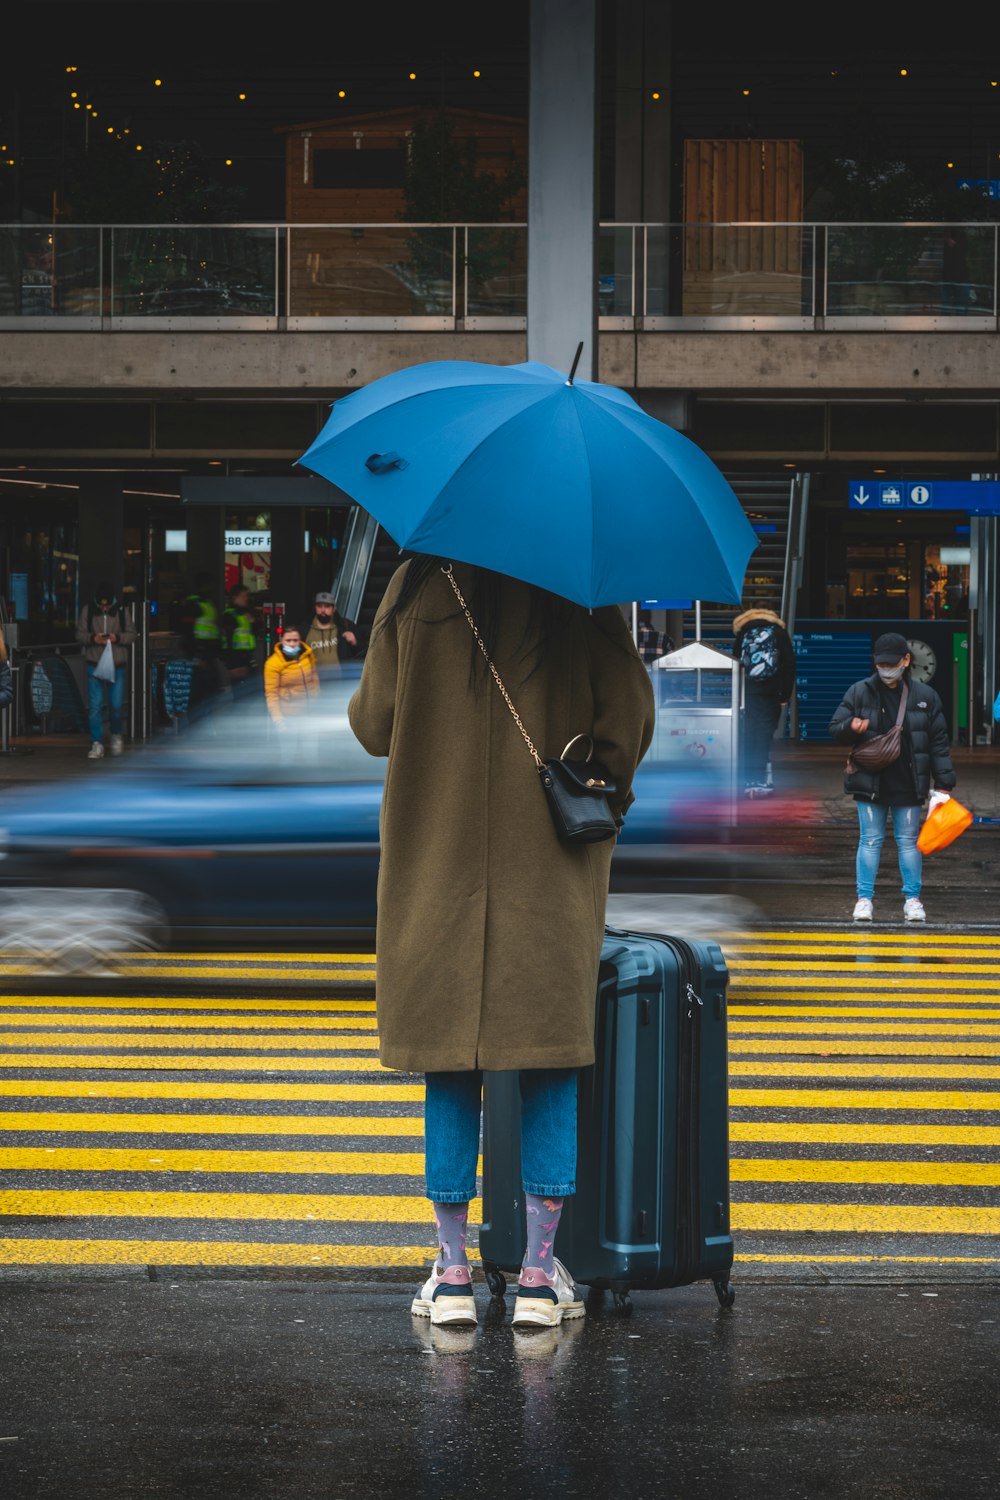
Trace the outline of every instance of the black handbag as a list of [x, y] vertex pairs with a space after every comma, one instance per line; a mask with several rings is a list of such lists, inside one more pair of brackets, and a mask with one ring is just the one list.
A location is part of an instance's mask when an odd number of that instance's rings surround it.
[[899, 758], [901, 751], [901, 737], [908, 696], [908, 685], [903, 683], [900, 690], [901, 697], [896, 722], [888, 731], [858, 742], [850, 751], [847, 764], [848, 773], [854, 774], [860, 769], [879, 771]]
[[[489, 654], [449, 565], [443, 569], [475, 636], [480, 649], [534, 761], [557, 835], [564, 841], [581, 844], [603, 841], [616, 836], [619, 826], [608, 802], [608, 795], [616, 792], [616, 784], [607, 767], [593, 759], [593, 740], [588, 734], [575, 735], [568, 743], [559, 758], [542, 761], [520, 718]], [[586, 741], [590, 748], [583, 759], [570, 758], [569, 753], [580, 741]]]

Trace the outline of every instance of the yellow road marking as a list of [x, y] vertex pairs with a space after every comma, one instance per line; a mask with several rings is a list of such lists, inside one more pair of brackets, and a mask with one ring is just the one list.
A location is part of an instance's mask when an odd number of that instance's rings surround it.
[[[147, 1149], [69, 1149], [17, 1148], [4, 1151], [4, 1167], [8, 1170], [33, 1171], [119, 1171], [253, 1173], [422, 1176], [424, 1169], [423, 1153], [272, 1151], [232, 1151]], [[803, 1159], [732, 1158], [730, 1179], [734, 1182], [764, 1181], [993, 1186], [1000, 1186], [1000, 1163], [885, 1161]]]
[[[298, 952], [276, 953], [272, 951], [250, 952], [211, 952], [170, 950], [169, 957], [178, 961], [225, 962], [297, 963], [326, 964], [332, 966], [341, 965], [362, 965], [374, 967], [377, 956], [372, 952], [344, 953], [338, 952]], [[142, 953], [134, 952], [123, 955], [137, 960], [143, 957]]]
[[876, 1161], [810, 1158], [802, 1159], [773, 1159], [733, 1158], [731, 1162], [731, 1182], [779, 1182], [881, 1184], [994, 1187], [1000, 1185], [1000, 1163], [895, 1161]]
[[812, 1108], [825, 1110], [844, 1109], [884, 1110], [889, 1109], [931, 1111], [995, 1111], [1000, 1109], [1000, 1092], [915, 1090], [911, 1091], [883, 1091], [832, 1089], [812, 1089], [732, 1088], [729, 1092], [730, 1108], [741, 1107], [791, 1109]]
[[282, 1011], [329, 1012], [342, 1011], [375, 1012], [376, 1001], [365, 998], [298, 999], [251, 997], [198, 998], [113, 996], [93, 997], [17, 995], [10, 994], [3, 997], [4, 1006], [83, 1009], [199, 1010]]
[[[423, 1222], [433, 1215], [428, 1200], [423, 1196], [391, 1195], [295, 1194], [184, 1192], [95, 1192], [71, 1190], [25, 1190], [0, 1193], [0, 1216], [118, 1217], [135, 1218], [199, 1218], [229, 1220], [245, 1220], [341, 1222]], [[481, 1223], [481, 1201], [475, 1198], [470, 1204], [469, 1223]]]
[[157, 1034], [105, 1032], [83, 1033], [68, 1031], [21, 1031], [0, 1033], [0, 1046], [95, 1047], [141, 1047], [214, 1048], [259, 1050], [270, 1046], [283, 1051], [310, 1050], [329, 1052], [378, 1049], [378, 1037], [369, 1033], [356, 1036], [337, 1032], [328, 1036], [309, 1034], [304, 1035], [255, 1033], [251, 1035], [206, 1034], [181, 1032]]
[[[970, 989], [981, 991], [996, 989], [1000, 984], [1000, 974], [995, 967], [979, 978], [948, 978], [945, 984], [940, 983], [939, 972], [922, 965], [912, 972], [899, 966], [887, 966], [886, 972], [874, 976], [888, 982], [887, 987], [893, 1000], [897, 1000], [896, 987], [903, 991], [919, 992], [926, 989], [935, 991], [934, 999], [939, 1000], [942, 992]], [[842, 966], [832, 966], [839, 970], [837, 978], [821, 974], [797, 976], [782, 974], [780, 980], [781, 985], [815, 990], [824, 989], [837, 989], [849, 998], [857, 998], [857, 989], [840, 989], [845, 983]], [[737, 993], [753, 989], [766, 990], [776, 982], [772, 976], [738, 975], [733, 986]], [[864, 982], [869, 985], [873, 977], [871, 970], [864, 971]], [[957, 965], [955, 972], [964, 972]], [[776, 991], [773, 998], [780, 998]], [[790, 968], [801, 967], [789, 964]]]
[[[73, 1015], [66, 1017], [44, 1013], [0, 1012], [0, 1024], [20, 1027], [48, 1025], [71, 1025], [75, 1027], [155, 1028], [182, 1027], [209, 1029], [284, 1030], [308, 1032], [312, 1030], [373, 1030], [378, 1026], [375, 1018], [356, 1016], [248, 1017], [185, 1015], [126, 1017], [105, 1014], [90, 1016]], [[23, 1032], [19, 1031], [13, 1034], [23, 1039]], [[127, 1040], [134, 1039], [130, 1032]], [[158, 1035], [156, 1042], [164, 1040]]]
[[436, 1250], [430, 1246], [382, 1246], [241, 1242], [56, 1239], [0, 1239], [0, 1265], [121, 1265], [198, 1266], [375, 1267], [431, 1264]]
[[[858, 943], [849, 941], [818, 944], [784, 945], [764, 943], [756, 945], [725, 946], [724, 954], [728, 962], [738, 965], [747, 959], [759, 955], [793, 955], [807, 961], [815, 957], [829, 956], [841, 958], [847, 966], [853, 958], [877, 956], [900, 958], [904, 962], [914, 962], [915, 952], [909, 946], [899, 947], [881, 942]], [[1000, 959], [1000, 948], [978, 944], [974, 947], [955, 948], [951, 956], [966, 958]], [[950, 952], [943, 944], [932, 944], [937, 951]]]
[[209, 1135], [324, 1136], [423, 1136], [423, 1117], [373, 1115], [351, 1116], [338, 1115], [182, 1114], [153, 1113], [147, 1114], [93, 1112], [87, 1111], [48, 1112], [0, 1111], [0, 1130], [40, 1132], [46, 1131], [73, 1132]]
[[839, 1063], [731, 1061], [729, 1071], [731, 1076], [753, 1076], [839, 1078], [878, 1078], [937, 1079], [950, 1078], [971, 1080], [978, 1079], [996, 1080], [1000, 1084], [1000, 1067], [975, 1064], [941, 1064]]
[[818, 1122], [788, 1122], [742, 1120], [730, 1122], [729, 1135], [731, 1143], [769, 1143], [891, 1145], [930, 1145], [992, 1147], [1000, 1147], [1000, 1126], [965, 1126], [915, 1123], [899, 1124], [854, 1124], [828, 1121]]
[[867, 943], [888, 944], [907, 950], [915, 946], [949, 946], [980, 945], [1000, 948], [1000, 935], [978, 934], [943, 934], [936, 931], [920, 932], [908, 928], [897, 933], [852, 931], [850, 935], [829, 930], [805, 931], [784, 930], [734, 931], [728, 934], [728, 940], [751, 945], [759, 941], [770, 941], [785, 945], [793, 945], [802, 942], [841, 942], [862, 945]]
[[729, 1042], [729, 1054], [804, 1054], [822, 1056], [852, 1055], [873, 1056], [982, 1057], [1000, 1059], [1000, 1041], [970, 1041], [964, 1042], [930, 1041], [926, 1042], [888, 1037], [862, 1040], [818, 1035], [813, 1038], [734, 1039]]
[[1000, 1209], [978, 1209], [954, 1206], [738, 1203], [732, 1206], [731, 1225], [734, 1232], [795, 1231], [899, 1234], [995, 1235], [1000, 1232]]
[[[143, 963], [123, 961], [115, 964], [115, 971], [121, 978], [138, 979], [158, 978], [177, 979], [193, 979], [220, 978], [229, 982], [242, 982], [250, 979], [321, 980], [340, 983], [353, 982], [374, 983], [375, 969], [294, 968], [280, 962], [267, 966], [249, 966], [235, 965], [229, 971], [203, 964], [177, 965], [162, 961]], [[0, 975], [12, 978], [38, 978], [41, 966], [25, 963], [9, 963], [0, 961]]]
[[[229, 1241], [51, 1239], [0, 1239], [0, 1264], [9, 1265], [233, 1266], [256, 1267], [360, 1267], [429, 1266], [435, 1250], [428, 1246], [378, 1246]], [[735, 1263], [812, 1264], [1000, 1265], [1000, 1257], [879, 1255], [867, 1254], [814, 1254], [803, 1248], [792, 1253], [738, 1252]]]
[[[346, 1222], [426, 1222], [430, 1207], [425, 1197], [394, 1195], [283, 1194], [45, 1191], [27, 1190], [0, 1194], [0, 1214], [8, 1216], [163, 1218], [197, 1218], [227, 1220]], [[780, 1204], [743, 1202], [732, 1205], [733, 1231], [797, 1230], [899, 1233], [1000, 1234], [1000, 1209], [929, 1205]], [[481, 1201], [475, 1198], [470, 1207], [470, 1223], [481, 1223]]]
[[869, 1264], [881, 1263], [898, 1264], [946, 1265], [951, 1264], [988, 1265], [1000, 1264], [1000, 1257], [934, 1256], [881, 1255], [851, 1254], [814, 1254], [805, 1249], [800, 1253], [736, 1253], [735, 1260], [739, 1262], [752, 1262], [798, 1264], [804, 1263]]
[[158, 1099], [267, 1100], [332, 1102], [336, 1101], [392, 1103], [424, 1100], [424, 1084], [396, 1084], [388, 1080], [377, 1084], [359, 1084], [234, 1083], [224, 1080], [209, 1082], [187, 1080], [176, 1082], [89, 1079], [80, 1080], [0, 1080], [0, 1097], [84, 1097]]
[[[927, 974], [929, 979], [955, 974], [976, 974], [987, 980], [992, 976], [996, 984], [997, 963], [939, 963], [923, 958], [917, 967], [920, 974], [910, 975], [906, 971], [911, 967], [903, 960], [897, 959], [884, 963], [878, 959], [869, 960], [859, 953], [852, 967], [865, 976], [865, 983], [870, 983], [873, 974], [880, 978], [884, 975], [906, 975], [907, 984]], [[742, 959], [735, 967], [736, 978], [745, 984], [751, 976], [744, 977], [744, 969], [765, 969], [770, 974], [781, 974], [782, 969], [808, 969], [809, 974], [839, 974], [839, 984], [844, 984], [844, 959], [837, 963], [816, 962], [797, 959]]]
[[175, 1150], [152, 1147], [145, 1149], [107, 1148], [7, 1148], [3, 1152], [4, 1170], [44, 1171], [183, 1171], [349, 1175], [390, 1175], [423, 1176], [424, 1156], [422, 1152], [385, 1152], [362, 1150], [339, 1152], [314, 1151], [236, 1150]]
[[[760, 981], [752, 980], [751, 985], [752, 994], [731, 988], [729, 992], [729, 1011], [767, 1014], [769, 1005], [787, 1005], [793, 1007], [788, 1013], [822, 1013], [821, 1006], [825, 1005], [847, 1014], [851, 1013], [847, 1007], [858, 998], [858, 988], [839, 990], [822, 980], [817, 991], [808, 990], [804, 980], [802, 989], [777, 989], [770, 992]], [[974, 995], [963, 993], [949, 994], [949, 985], [936, 986], [932, 996], [904, 985], [900, 988], [893, 986], [884, 1003], [887, 1013], [891, 1014], [890, 1006], [899, 1006], [916, 1015], [923, 1013], [917, 1008], [931, 1005], [944, 1007], [943, 1014], [966, 1014], [960, 1007], [968, 1007], [971, 1014], [994, 1015], [994, 1011], [985, 1008], [996, 1005], [998, 995], [986, 992], [980, 1000]]]
[[881, 1035], [894, 1037], [919, 1036], [933, 1036], [1000, 1037], [1000, 1026], [989, 1023], [939, 1023], [919, 1021], [879, 1022], [826, 1020], [814, 1018], [811, 1014], [803, 1013], [800, 1020], [745, 1020], [741, 1018], [731, 1022], [729, 1029], [730, 1035], [752, 1033], [775, 1035], [803, 1032], [845, 1035]]
[[190, 1057], [181, 1053], [173, 1056], [134, 1054], [111, 1055], [65, 1053], [13, 1053], [0, 1056], [0, 1067], [26, 1069], [58, 1069], [85, 1068], [125, 1070], [180, 1070], [263, 1072], [297, 1071], [314, 1072], [385, 1072], [377, 1059], [348, 1056], [327, 1059], [268, 1056], [241, 1057], [217, 1056]]
[[888, 1020], [921, 1018], [930, 1020], [975, 1019], [1000, 1019], [1000, 1010], [971, 1006], [959, 1009], [956, 1001], [955, 1008], [904, 1006], [808, 1006], [800, 1004], [795, 1006], [737, 1005], [731, 1004], [727, 1007], [732, 1031], [736, 1024], [743, 1025], [742, 1019], [734, 1022], [733, 1018], [752, 1017], [803, 1017], [810, 1021], [828, 1017], [874, 1017]]

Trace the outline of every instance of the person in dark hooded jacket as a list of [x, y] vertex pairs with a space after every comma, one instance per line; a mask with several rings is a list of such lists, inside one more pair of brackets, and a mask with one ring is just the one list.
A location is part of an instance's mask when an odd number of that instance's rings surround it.
[[782, 619], [772, 610], [762, 607], [752, 607], [735, 616], [732, 626], [735, 638], [734, 653], [743, 666], [744, 693], [743, 750], [743, 778], [747, 795], [760, 796], [771, 790], [766, 779], [771, 744], [783, 710], [789, 703], [795, 684], [795, 657], [793, 644]]
[[888, 816], [891, 811], [904, 899], [904, 921], [924, 922], [927, 918], [921, 901], [922, 855], [916, 844], [922, 821], [922, 805], [930, 793], [930, 806], [946, 798], [956, 783], [941, 699], [930, 685], [911, 679], [909, 645], [904, 636], [892, 631], [877, 638], [873, 650], [876, 673], [851, 685], [828, 727], [833, 740], [853, 746], [890, 730], [897, 721], [900, 691], [908, 687], [899, 758], [877, 772], [848, 761], [844, 782], [845, 792], [857, 800], [861, 834], [856, 860], [857, 900], [853, 915], [855, 921], [872, 921], [874, 888]]

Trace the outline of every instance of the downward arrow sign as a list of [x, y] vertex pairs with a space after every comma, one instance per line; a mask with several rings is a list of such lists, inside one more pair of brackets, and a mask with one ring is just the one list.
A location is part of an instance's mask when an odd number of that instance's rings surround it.
[[869, 495], [862, 486], [855, 494], [854, 498], [856, 503], [859, 505], [865, 505], [870, 498]]

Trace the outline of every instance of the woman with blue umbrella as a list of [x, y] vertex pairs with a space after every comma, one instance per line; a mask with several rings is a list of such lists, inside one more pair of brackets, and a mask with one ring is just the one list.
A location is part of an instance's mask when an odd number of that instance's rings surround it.
[[585, 734], [613, 790], [607, 800], [619, 823], [632, 800], [632, 776], [651, 739], [654, 709], [651, 684], [618, 607], [588, 609], [529, 584], [480, 567], [421, 555], [397, 569], [378, 612], [359, 688], [349, 706], [353, 731], [370, 754], [389, 757], [382, 807], [376, 990], [381, 1061], [390, 1068], [426, 1074], [426, 1188], [438, 1226], [439, 1254], [411, 1309], [439, 1324], [474, 1324], [477, 1318], [465, 1231], [476, 1186], [484, 1070], [519, 1070], [522, 1106], [522, 1168], [528, 1239], [513, 1318], [516, 1327], [550, 1326], [583, 1315], [584, 1306], [554, 1248], [564, 1198], [575, 1191], [577, 1072], [594, 1061], [595, 996], [614, 838], [576, 845], [558, 837], [536, 767]]

